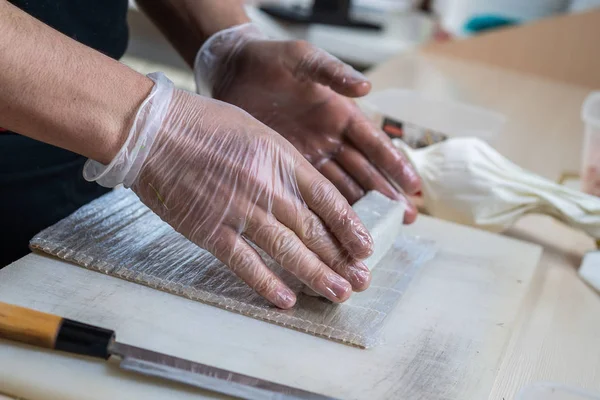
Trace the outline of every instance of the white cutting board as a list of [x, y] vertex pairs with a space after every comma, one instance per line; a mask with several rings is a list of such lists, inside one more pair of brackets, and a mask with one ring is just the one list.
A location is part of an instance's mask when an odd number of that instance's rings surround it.
[[[407, 232], [435, 240], [439, 248], [438, 257], [423, 267], [386, 323], [381, 344], [369, 350], [361, 350], [253, 319], [84, 269], [40, 255], [30, 255], [0, 271], [0, 300], [115, 329], [120, 341], [246, 374], [345, 399], [482, 399], [488, 396], [514, 321], [539, 259], [541, 248], [527, 243], [422, 216]], [[211, 398], [204, 394], [196, 395], [191, 391], [181, 391], [177, 385], [163, 386], [158, 382], [121, 372], [112, 365], [56, 353], [0, 342], [0, 392], [37, 400]]]

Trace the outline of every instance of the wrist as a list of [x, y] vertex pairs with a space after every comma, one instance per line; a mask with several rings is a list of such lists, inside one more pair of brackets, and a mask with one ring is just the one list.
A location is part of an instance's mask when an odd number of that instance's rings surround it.
[[235, 26], [219, 31], [206, 40], [201, 48], [197, 52], [194, 62], [194, 73], [198, 92], [210, 94], [222, 76], [233, 73], [239, 61], [239, 55], [250, 41], [269, 39], [254, 23], [246, 23], [244, 24]]
[[121, 142], [119, 147], [108, 162], [102, 162], [92, 158], [86, 164], [83, 171], [84, 178], [89, 181], [95, 181], [104, 187], [114, 187], [120, 184], [130, 187], [137, 178], [138, 174], [150, 152], [161, 129], [169, 109], [174, 89], [173, 83], [162, 73], [152, 73], [146, 78], [152, 87], [149, 92], [135, 108], [131, 113], [130, 123], [121, 122], [118, 126], [127, 126], [124, 136], [121, 131], [116, 136]]
[[98, 144], [96, 157], [89, 157], [107, 166], [117, 155], [125, 143], [128, 137], [135, 120], [137, 112], [141, 105], [148, 96], [151, 91], [154, 84], [152, 80], [143, 75], [135, 73], [126, 81], [117, 83], [114, 87], [119, 89], [113, 92], [112, 101], [110, 104], [106, 104], [99, 113], [104, 116], [102, 119], [102, 126], [98, 128], [102, 134], [98, 136], [102, 139]]

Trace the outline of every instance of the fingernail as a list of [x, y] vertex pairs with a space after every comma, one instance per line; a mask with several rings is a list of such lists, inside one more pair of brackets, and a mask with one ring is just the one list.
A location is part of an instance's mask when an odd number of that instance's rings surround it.
[[342, 278], [336, 274], [331, 274], [327, 276], [326, 287], [330, 293], [338, 299], [342, 299], [345, 298], [347, 293], [351, 292], [352, 288], [349, 282]]
[[292, 307], [295, 303], [296, 299], [295, 300], [295, 295], [288, 289], [282, 288], [277, 290], [277, 294], [278, 306], [282, 308], [288, 308]]
[[348, 273], [350, 282], [352, 285], [353, 289], [361, 289], [367, 284], [368, 284], [371, 278], [371, 274], [368, 268], [362, 263], [357, 263], [348, 267]]
[[368, 78], [363, 74], [350, 66], [348, 66], [348, 72], [347, 76], [348, 80], [347, 83], [353, 84], [361, 82], [367, 82]]
[[407, 206], [407, 208], [405, 212], [403, 224], [412, 224], [416, 219], [418, 214], [418, 210], [416, 208], [413, 204], [409, 202]]

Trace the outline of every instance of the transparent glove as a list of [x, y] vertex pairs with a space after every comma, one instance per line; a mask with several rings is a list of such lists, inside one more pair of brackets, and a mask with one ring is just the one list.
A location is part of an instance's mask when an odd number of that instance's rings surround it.
[[420, 189], [419, 178], [404, 157], [391, 143], [390, 139], [367, 119], [349, 97], [363, 96], [370, 91], [370, 84], [361, 73], [324, 51], [302, 41], [271, 41], [252, 24], [245, 24], [214, 34], [197, 53], [194, 70], [198, 87], [211, 91], [214, 98], [239, 106], [286, 138], [326, 177], [335, 185], [351, 204], [364, 195], [365, 191], [377, 190], [393, 199], [407, 201], [406, 222], [413, 222], [417, 211], [405, 197], [403, 191], [412, 195]]
[[358, 260], [367, 257], [372, 250], [372, 238], [346, 200], [333, 185], [322, 176], [282, 137], [237, 107], [173, 88], [172, 83], [161, 74], [150, 74], [156, 83], [152, 92], [141, 106], [126, 143], [108, 167], [89, 160], [84, 171], [85, 177], [108, 187], [121, 183], [132, 188], [143, 202], [176, 230], [198, 245], [208, 250], [265, 298], [281, 308], [289, 308], [295, 304], [295, 295], [265, 264], [259, 254], [248, 242], [253, 243], [318, 293], [335, 302], [345, 301], [352, 292], [367, 289], [371, 277], [366, 266]]

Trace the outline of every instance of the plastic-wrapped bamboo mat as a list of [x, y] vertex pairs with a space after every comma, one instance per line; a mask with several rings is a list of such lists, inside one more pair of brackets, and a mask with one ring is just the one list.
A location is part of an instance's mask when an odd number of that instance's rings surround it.
[[198, 247], [176, 232], [142, 204], [133, 192], [120, 188], [83, 207], [68, 217], [38, 234], [29, 242], [32, 249], [39, 250], [89, 269], [124, 279], [276, 324], [347, 344], [365, 348], [376, 344], [386, 316], [397, 303], [418, 269], [435, 254], [433, 243], [414, 237], [400, 236], [393, 247], [373, 270], [371, 287], [367, 291], [355, 294], [344, 304], [334, 304], [324, 299], [300, 294], [303, 284], [262, 253], [267, 263], [298, 295], [297, 305], [292, 310], [281, 310], [272, 306], [248, 287], [223, 264], [206, 251]]

